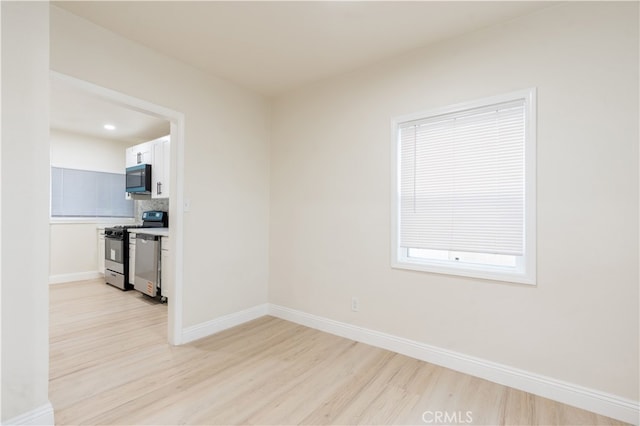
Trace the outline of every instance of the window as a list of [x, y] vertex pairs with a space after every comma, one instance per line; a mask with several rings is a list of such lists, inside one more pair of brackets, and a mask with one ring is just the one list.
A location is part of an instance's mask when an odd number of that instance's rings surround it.
[[78, 170], [65, 168], [51, 167], [51, 217], [106, 217], [129, 218], [134, 216], [134, 205], [132, 200], [125, 200], [125, 174]]
[[523, 283], [535, 284], [535, 89], [530, 89], [513, 93], [399, 118], [393, 121], [393, 184], [392, 267]]

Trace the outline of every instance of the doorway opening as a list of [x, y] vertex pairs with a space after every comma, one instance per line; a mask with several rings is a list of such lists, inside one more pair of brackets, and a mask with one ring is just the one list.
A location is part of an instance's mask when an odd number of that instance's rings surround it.
[[[155, 206], [159, 206], [158, 210], [167, 210], [170, 219], [168, 245], [167, 249], [170, 254], [164, 258], [168, 272], [166, 295], [168, 300], [167, 325], [167, 339], [170, 344], [177, 345], [182, 344], [182, 331], [183, 241], [183, 222], [184, 138], [184, 114], [180, 112], [60, 73], [50, 70], [52, 91], [63, 86], [68, 92], [69, 98], [67, 111], [64, 103], [56, 105], [58, 93], [52, 92], [51, 127], [55, 124], [58, 129], [65, 127], [59, 124], [64, 121], [70, 126], [69, 135], [92, 131], [81, 127], [88, 125], [95, 127], [96, 116], [92, 116], [91, 103], [105, 105], [116, 114], [121, 113], [132, 122], [142, 123], [138, 129], [120, 129], [129, 134], [121, 140], [131, 145], [137, 140], [154, 139], [158, 136], [170, 135], [169, 155], [168, 198], [138, 197], [140, 202], [130, 203], [123, 208], [130, 209], [133, 205], [133, 212], [125, 213], [118, 209], [119, 201], [114, 202], [116, 212], [106, 222], [123, 223], [138, 221], [141, 211], [151, 209]], [[104, 122], [100, 131], [114, 131], [114, 123]], [[50, 276], [50, 282], [59, 282], [65, 278], [54, 274]], [[123, 143], [121, 159], [125, 159], [125, 147]], [[78, 105], [82, 109], [85, 102], [83, 114], [78, 112]], [[91, 277], [83, 277], [81, 272], [77, 279], [86, 279]], [[50, 260], [54, 250], [50, 248]], [[125, 198], [124, 187], [121, 198]], [[101, 270], [99, 264], [96, 274]], [[84, 160], [76, 158], [75, 162]], [[67, 221], [71, 223], [78, 218]], [[52, 151], [52, 166], [54, 156]], [[98, 158], [100, 153], [96, 152]]]

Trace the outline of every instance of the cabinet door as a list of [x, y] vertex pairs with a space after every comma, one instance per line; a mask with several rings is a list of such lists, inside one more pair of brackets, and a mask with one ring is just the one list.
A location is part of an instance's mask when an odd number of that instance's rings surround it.
[[169, 251], [165, 249], [161, 249], [161, 297], [168, 297], [170, 291], [171, 281]]
[[152, 164], [152, 142], [146, 142], [141, 144], [140, 144], [126, 148], [125, 155], [125, 167], [130, 167], [135, 166], [141, 164]]
[[163, 173], [162, 190], [165, 197], [169, 199], [170, 191], [170, 163], [171, 165], [170, 156], [170, 140], [166, 140], [162, 145], [163, 155]]
[[152, 181], [152, 198], [168, 198], [170, 193], [169, 182], [170, 172], [169, 168], [170, 162], [170, 142], [168, 138], [164, 138], [154, 142], [153, 147]]
[[142, 144], [138, 145], [139, 149], [138, 153], [136, 154], [136, 158], [137, 164], [152, 164], [153, 160], [153, 156], [152, 149], [153, 144], [151, 142], [147, 142]]
[[129, 244], [129, 283], [133, 285], [135, 281], [135, 244]]
[[171, 273], [171, 263], [169, 245], [169, 237], [162, 237], [161, 240], [160, 278], [161, 286], [161, 296], [167, 298], [171, 291], [172, 282]]

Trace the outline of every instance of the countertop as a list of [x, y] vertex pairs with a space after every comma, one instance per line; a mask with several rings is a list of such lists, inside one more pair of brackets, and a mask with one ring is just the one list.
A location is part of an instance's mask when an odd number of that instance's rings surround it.
[[129, 231], [127, 232], [135, 234], [139, 233], [141, 234], [156, 235], [164, 237], [169, 237], [169, 228], [131, 228], [127, 230]]

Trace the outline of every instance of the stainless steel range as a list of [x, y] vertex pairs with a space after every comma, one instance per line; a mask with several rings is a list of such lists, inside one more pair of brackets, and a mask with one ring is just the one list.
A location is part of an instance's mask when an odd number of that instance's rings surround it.
[[134, 227], [132, 226], [116, 226], [114, 227], [105, 228], [105, 277], [106, 283], [114, 286], [123, 290], [127, 290], [131, 288], [128, 275], [129, 271], [129, 266], [128, 234], [127, 229]]
[[128, 290], [134, 287], [129, 282], [129, 234], [128, 230], [134, 228], [143, 228], [168, 227], [168, 217], [167, 212], [161, 211], [147, 211], [142, 213], [143, 222], [141, 226], [117, 226], [105, 228], [105, 282], [122, 290]]

